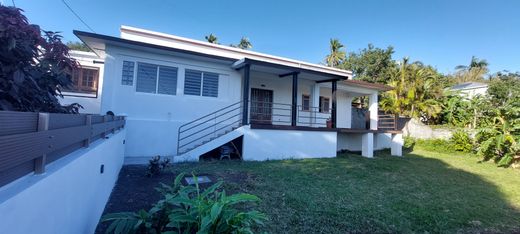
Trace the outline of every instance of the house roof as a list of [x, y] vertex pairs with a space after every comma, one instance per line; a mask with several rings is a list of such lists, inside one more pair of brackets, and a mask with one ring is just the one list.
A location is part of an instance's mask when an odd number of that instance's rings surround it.
[[339, 83], [342, 84], [350, 86], [354, 86], [366, 88], [373, 89], [381, 91], [388, 91], [393, 89], [393, 87], [384, 84], [374, 83], [358, 80], [343, 80]]
[[275, 56], [211, 43], [181, 37], [127, 26], [121, 26], [121, 37], [117, 37], [75, 30], [72, 32], [100, 57], [104, 58], [105, 49], [106, 44], [122, 46], [135, 46], [140, 48], [155, 49], [191, 56], [202, 57], [209, 59], [231, 62], [235, 68], [239, 66], [241, 62], [253, 62], [260, 65], [271, 65], [292, 70], [315, 74], [325, 77], [341, 80], [340, 84], [384, 91], [392, 89], [390, 86], [372, 83], [356, 80], [352, 80], [352, 72], [350, 71], [325, 66], [282, 57]]
[[467, 82], [459, 84], [450, 87], [451, 90], [463, 90], [472, 89], [483, 88], [487, 88], [488, 86], [488, 84], [477, 82]]

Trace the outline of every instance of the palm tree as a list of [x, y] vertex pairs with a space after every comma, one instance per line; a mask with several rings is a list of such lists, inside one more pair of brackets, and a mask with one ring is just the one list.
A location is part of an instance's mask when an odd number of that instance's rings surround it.
[[209, 43], [218, 44], [220, 43], [218, 43], [218, 39], [214, 34], [210, 33], [212, 34], [205, 36], [205, 38]]
[[237, 47], [241, 49], [247, 50], [251, 48], [252, 48], [252, 44], [251, 43], [247, 37], [242, 37], [239, 43], [236, 47]]
[[325, 61], [327, 65], [328, 66], [332, 67], [336, 67], [343, 63], [346, 58], [346, 52], [340, 49], [344, 48], [344, 44], [343, 46], [338, 39], [330, 39], [330, 54], [326, 56]]
[[461, 83], [475, 81], [480, 81], [484, 80], [484, 76], [489, 72], [488, 67], [489, 63], [484, 59], [478, 59], [477, 57], [473, 56], [472, 57], [469, 65], [459, 65], [454, 68], [458, 71], [456, 71], [455, 78], [457, 82], [457, 83]]

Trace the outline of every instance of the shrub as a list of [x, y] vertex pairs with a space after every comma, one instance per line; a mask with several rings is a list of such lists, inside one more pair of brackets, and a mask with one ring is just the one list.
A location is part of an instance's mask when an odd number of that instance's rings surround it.
[[472, 141], [467, 132], [460, 130], [456, 131], [455, 131], [450, 139], [453, 146], [453, 149], [457, 151], [467, 152], [471, 152], [473, 145]]
[[146, 175], [149, 177], [159, 174], [165, 169], [169, 168], [170, 166], [170, 162], [169, 158], [164, 158], [161, 162], [161, 157], [159, 156], [155, 156], [157, 157], [153, 157], [149, 162]]
[[416, 146], [418, 146], [426, 150], [431, 151], [447, 152], [451, 152], [455, 151], [453, 145], [449, 141], [442, 139], [417, 139], [416, 142]]
[[0, 5], [0, 109], [2, 110], [44, 112], [77, 113], [81, 106], [76, 103], [66, 106], [61, 105], [57, 97], [62, 97], [61, 88], [71, 85], [70, 72], [78, 67], [78, 63], [69, 56], [67, 46], [62, 43], [60, 35], [54, 32], [41, 30], [39, 26], [30, 24], [20, 9]]
[[197, 182], [194, 186], [184, 186], [180, 183], [185, 174], [179, 174], [171, 185], [162, 184], [157, 190], [162, 194], [164, 198], [156, 203], [149, 211], [141, 210], [138, 212], [127, 212], [107, 214], [102, 217], [102, 222], [112, 221], [106, 232], [109, 233], [252, 233], [252, 228], [258, 225], [262, 225], [267, 218], [265, 214], [254, 210], [242, 211], [237, 208], [237, 204], [246, 203], [254, 203], [259, 202], [259, 198], [253, 195], [247, 194], [236, 194], [228, 196], [224, 190], [219, 191], [222, 184], [222, 180], [201, 192]]
[[405, 136], [404, 139], [404, 148], [408, 149], [412, 149], [416, 143], [416, 142], [415, 138], [407, 136]]

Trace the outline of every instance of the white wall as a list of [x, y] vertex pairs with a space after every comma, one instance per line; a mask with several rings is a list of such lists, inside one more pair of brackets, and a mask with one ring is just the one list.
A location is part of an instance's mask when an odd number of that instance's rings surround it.
[[263, 160], [295, 159], [310, 158], [323, 158], [336, 157], [337, 133], [335, 132], [309, 131], [293, 131], [269, 130], [251, 129], [244, 132], [243, 145], [243, 159], [256, 161]]
[[[125, 153], [127, 157], [173, 156], [177, 154], [176, 150], [178, 127], [183, 124], [241, 100], [241, 75], [227, 64], [223, 63], [214, 63], [178, 57], [172, 55], [153, 53], [111, 46], [107, 46], [105, 66], [105, 84], [103, 88], [104, 95], [101, 111], [105, 112], [110, 110], [119, 115], [127, 115], [128, 142]], [[124, 60], [138, 62], [143, 62], [174, 67], [178, 67], [177, 94], [173, 95], [153, 94], [136, 92], [136, 80], [134, 76], [133, 86], [121, 85], [122, 64]], [[195, 69], [219, 74], [219, 86], [218, 97], [208, 97], [184, 95], [184, 69]]]
[[[0, 189], [0, 233], [20, 234], [31, 233], [49, 234], [60, 233], [93, 233], [116, 181], [123, 162], [125, 131], [124, 128], [106, 140], [96, 141], [88, 148], [78, 150], [46, 166], [46, 173], [41, 175], [29, 175], [21, 178], [5, 186]], [[104, 174], [100, 173], [100, 165], [104, 165]]]
[[101, 114], [101, 103], [103, 83], [104, 67], [103, 63], [94, 63], [94, 60], [98, 61], [102, 61], [102, 59], [98, 58], [94, 53], [90, 52], [74, 51], [70, 51], [70, 55], [79, 62], [81, 66], [87, 67], [98, 68], [99, 70], [98, 85], [97, 98], [96, 95], [79, 93], [69, 92], [63, 92], [64, 98], [59, 98], [61, 105], [68, 105], [74, 103], [78, 103], [84, 107], [78, 111], [81, 113]]

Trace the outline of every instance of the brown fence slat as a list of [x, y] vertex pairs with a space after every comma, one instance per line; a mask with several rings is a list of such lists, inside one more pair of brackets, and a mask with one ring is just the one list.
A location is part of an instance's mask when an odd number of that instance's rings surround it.
[[4, 111], [0, 111], [0, 136], [7, 135], [24, 133], [33, 132], [37, 131], [38, 119], [38, 113], [32, 112], [24, 112]]
[[49, 130], [56, 129], [71, 127], [83, 125], [85, 125], [86, 119], [86, 115], [82, 114], [67, 114], [51, 113], [53, 114], [49, 114]]

